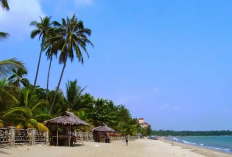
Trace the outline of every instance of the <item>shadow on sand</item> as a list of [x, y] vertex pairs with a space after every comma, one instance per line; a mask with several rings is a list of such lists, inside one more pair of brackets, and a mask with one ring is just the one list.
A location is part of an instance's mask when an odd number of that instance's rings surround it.
[[10, 154], [1, 150], [0, 151], [0, 155], [3, 154]]

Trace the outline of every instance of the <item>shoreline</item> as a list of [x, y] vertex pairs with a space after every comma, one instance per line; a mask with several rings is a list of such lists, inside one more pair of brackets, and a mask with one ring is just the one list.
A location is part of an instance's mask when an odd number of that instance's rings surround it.
[[129, 141], [129, 146], [126, 146], [125, 142], [121, 141], [114, 141], [111, 143], [105, 143], [85, 142], [84, 145], [78, 145], [71, 147], [43, 146], [39, 145], [31, 146], [23, 146], [0, 148], [0, 157], [27, 157], [31, 156], [36, 157], [49, 157], [53, 156], [58, 157], [67, 157], [71, 156], [73, 157], [77, 157], [81, 156], [86, 157], [92, 156], [97, 157], [121, 157], [119, 156], [126, 157], [150, 157], [154, 156], [163, 157], [171, 157], [169, 156], [178, 157], [184, 156], [191, 157], [231, 157], [232, 155], [203, 148], [200, 148], [174, 142], [174, 145], [172, 146], [171, 142], [160, 139], [160, 140], [143, 139], [139, 139], [134, 141]]
[[208, 156], [213, 157], [219, 157], [217, 156], [224, 157], [231, 157], [232, 155], [232, 153], [221, 151], [213, 149], [208, 148], [206, 147], [202, 147], [197, 145], [193, 145], [185, 143], [178, 142], [169, 140], [164, 139], [166, 138], [161, 137], [157, 139], [163, 142], [168, 143], [175, 147], [175, 146], [179, 146], [183, 148], [181, 149], [190, 149], [190, 150], [199, 154]]

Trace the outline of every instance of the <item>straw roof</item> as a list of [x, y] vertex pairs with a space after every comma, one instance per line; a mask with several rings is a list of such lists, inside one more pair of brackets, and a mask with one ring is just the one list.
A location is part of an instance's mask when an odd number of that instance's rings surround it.
[[106, 125], [107, 124], [101, 124], [103, 125], [93, 128], [92, 132], [115, 132], [115, 130], [114, 130]]
[[45, 121], [44, 120], [44, 125], [56, 124], [59, 125], [65, 125], [80, 126], [88, 126], [90, 125], [86, 122], [80, 119], [74, 114], [70, 112], [66, 111], [65, 112], [61, 114], [61, 116]]

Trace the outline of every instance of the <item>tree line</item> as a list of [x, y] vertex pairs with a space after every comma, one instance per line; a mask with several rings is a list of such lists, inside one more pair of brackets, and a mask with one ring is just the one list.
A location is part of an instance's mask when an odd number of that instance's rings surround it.
[[173, 136], [226, 136], [226, 135], [230, 136], [232, 135], [232, 131], [226, 130], [221, 130], [217, 131], [219, 130], [211, 131], [180, 131], [164, 130], [153, 130], [152, 133], [153, 135], [162, 136], [170, 136], [168, 135]]
[[[122, 134], [129, 134], [134, 135], [139, 132], [141, 132], [145, 135], [150, 134], [151, 130], [149, 128], [150, 132], [140, 127], [137, 122], [137, 119], [132, 117], [129, 110], [123, 105], [115, 105], [113, 101], [111, 100], [100, 98], [95, 99], [91, 94], [85, 92], [86, 87], [83, 88], [79, 85], [77, 80], [69, 80], [65, 83], [66, 87], [65, 91], [61, 91], [60, 87], [68, 59], [72, 61], [76, 57], [79, 62], [83, 64], [84, 62], [83, 51], [89, 56], [87, 49], [87, 44], [93, 46], [92, 42], [87, 38], [91, 35], [91, 30], [84, 27], [83, 21], [77, 19], [75, 14], [70, 18], [62, 18], [61, 22], [55, 21], [51, 21], [51, 17], [40, 18], [40, 22], [33, 21], [29, 24], [35, 28], [31, 33], [31, 38], [39, 37], [41, 40], [41, 45], [39, 53], [37, 68], [33, 85], [26, 77], [28, 73], [24, 63], [14, 58], [0, 61], [0, 127], [5, 127], [11, 125], [16, 126], [16, 128], [36, 128], [42, 131], [49, 129], [41, 123], [46, 120], [59, 116], [64, 111], [69, 111], [73, 113], [83, 120], [87, 121], [92, 126], [89, 128], [78, 128], [83, 131], [89, 131], [94, 127], [104, 123], [111, 127], [115, 130]], [[47, 84], [46, 88], [41, 88], [37, 83], [41, 58], [41, 56], [45, 54], [49, 60], [47, 79]], [[58, 57], [58, 63], [63, 65], [57, 87], [54, 89], [49, 89], [50, 73], [54, 57]], [[11, 10], [6, 0], [0, 0], [0, 5], [7, 11]], [[6, 39], [9, 35], [8, 33], [0, 32], [0, 40]]]

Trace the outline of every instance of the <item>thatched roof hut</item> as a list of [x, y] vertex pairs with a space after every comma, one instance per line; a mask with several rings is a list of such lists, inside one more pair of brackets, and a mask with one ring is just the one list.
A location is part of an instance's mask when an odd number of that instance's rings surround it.
[[88, 123], [80, 119], [74, 114], [70, 112], [66, 111], [62, 113], [61, 116], [45, 121], [44, 120], [44, 125], [50, 125], [54, 124], [61, 125], [82, 126], [91, 126]]
[[[62, 113], [61, 116], [48, 120], [43, 122], [44, 125], [57, 125], [57, 132], [55, 137], [56, 139], [56, 144], [58, 147], [58, 139], [62, 137], [63, 138], [69, 139], [68, 140], [69, 145], [70, 147], [71, 135], [71, 126], [91, 126], [88, 123], [80, 119], [74, 114], [70, 112], [66, 111]], [[69, 133], [67, 134], [69, 135], [59, 135], [58, 132], [58, 125], [61, 126], [65, 126], [65, 127]]]
[[93, 128], [92, 132], [115, 132], [115, 130], [114, 130], [106, 125], [107, 124], [101, 124], [103, 125]]
[[116, 131], [114, 130], [106, 125], [107, 124], [101, 124], [103, 125], [93, 128], [92, 133], [93, 131], [93, 137], [95, 142], [101, 142], [106, 141], [104, 142], [109, 143], [109, 137], [108, 139], [109, 134], [107, 133], [114, 132]]

